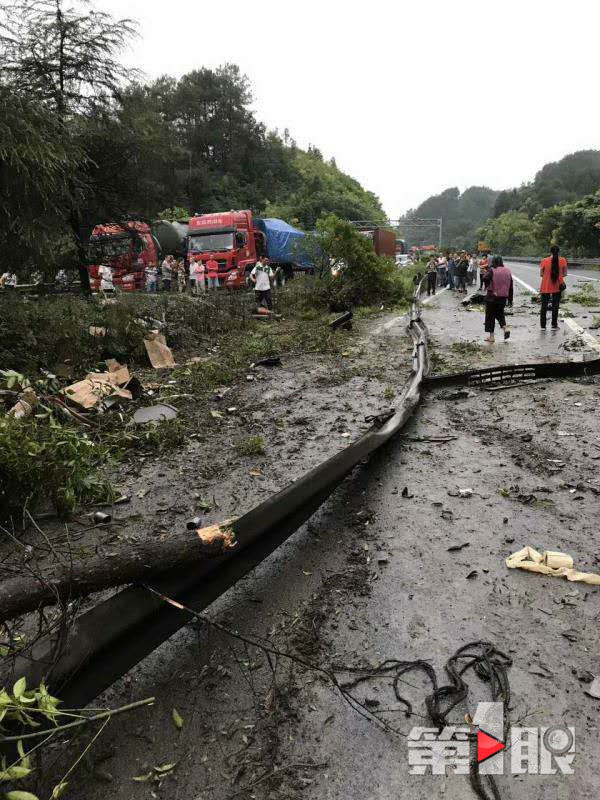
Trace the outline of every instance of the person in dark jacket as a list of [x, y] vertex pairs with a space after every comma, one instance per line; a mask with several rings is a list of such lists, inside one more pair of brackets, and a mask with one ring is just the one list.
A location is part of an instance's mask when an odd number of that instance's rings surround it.
[[512, 305], [513, 291], [513, 281], [511, 272], [504, 264], [501, 256], [494, 256], [491, 263], [491, 267], [485, 274], [483, 280], [487, 291], [484, 329], [489, 334], [485, 341], [492, 343], [495, 342], [495, 322], [497, 321], [504, 334], [504, 341], [510, 338], [510, 330], [506, 324], [505, 309], [507, 302]]
[[427, 295], [436, 294], [437, 272], [437, 263], [436, 259], [432, 257], [429, 261], [427, 265]]
[[466, 293], [466, 283], [469, 263], [466, 254], [462, 253], [455, 268], [456, 281], [458, 293]]

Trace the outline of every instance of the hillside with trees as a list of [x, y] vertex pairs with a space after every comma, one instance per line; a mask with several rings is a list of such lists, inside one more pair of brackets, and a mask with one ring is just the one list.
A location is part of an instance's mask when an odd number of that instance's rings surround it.
[[498, 192], [486, 187], [473, 186], [461, 193], [457, 187], [448, 188], [439, 194], [430, 197], [415, 209], [407, 213], [406, 220], [413, 217], [427, 219], [443, 218], [443, 241], [447, 246], [457, 248], [467, 248], [472, 247], [476, 232], [479, 226], [492, 215]]
[[179, 207], [193, 213], [248, 207], [257, 213], [278, 214], [310, 230], [320, 216], [331, 213], [349, 219], [385, 219], [378, 198], [336, 167], [334, 160], [326, 161], [315, 146], [302, 151], [288, 132], [269, 131], [251, 110], [252, 94], [249, 79], [232, 63], [213, 70], [201, 67], [177, 79], [166, 75], [149, 83], [123, 67], [119, 56], [135, 32], [135, 22], [57, 2], [18, 0], [0, 21], [0, 55], [3, 65], [0, 81], [0, 168], [10, 179], [10, 191], [1, 191], [0, 260], [18, 271], [36, 268], [51, 272], [59, 264], [83, 263], [83, 246], [94, 224], [126, 215], [155, 217], [161, 209]]
[[472, 248], [482, 239], [495, 251], [514, 255], [535, 256], [546, 251], [552, 242], [557, 243], [574, 257], [600, 257], [600, 150], [586, 150], [570, 154], [558, 161], [545, 164], [532, 181], [518, 188], [496, 191], [482, 187], [471, 187], [461, 194], [456, 186], [429, 198], [407, 216], [425, 218], [443, 217], [444, 245], [455, 248]]

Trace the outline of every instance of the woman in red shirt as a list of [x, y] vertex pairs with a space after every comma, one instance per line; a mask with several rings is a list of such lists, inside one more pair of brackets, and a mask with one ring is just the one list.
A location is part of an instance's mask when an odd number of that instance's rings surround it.
[[541, 297], [540, 323], [542, 330], [546, 330], [548, 304], [551, 299], [552, 305], [552, 329], [558, 329], [558, 314], [562, 290], [566, 288], [564, 278], [567, 273], [567, 262], [565, 258], [559, 256], [559, 248], [556, 244], [551, 249], [551, 256], [542, 260], [540, 265], [541, 283], [540, 291]]

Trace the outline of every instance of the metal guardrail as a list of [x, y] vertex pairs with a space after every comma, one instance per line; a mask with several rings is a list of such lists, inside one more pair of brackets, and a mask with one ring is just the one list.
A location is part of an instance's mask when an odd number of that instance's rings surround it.
[[[596, 259], [572, 258], [565, 256], [568, 262], [569, 268], [600, 267], [600, 258]], [[503, 256], [504, 260], [510, 262], [539, 264], [545, 256], [533, 257], [521, 257], [506, 255], [508, 256]]]
[[[353, 469], [380, 448], [402, 429], [420, 400], [422, 383], [429, 369], [426, 341], [428, 332], [419, 312], [422, 280], [418, 280], [413, 296], [408, 331], [414, 342], [411, 374], [401, 395], [396, 411], [350, 445], [234, 522], [232, 526], [237, 542], [236, 548], [215, 559], [202, 561], [195, 565], [157, 574], [149, 583], [161, 594], [170, 596], [196, 611], [202, 611], [279, 547], [314, 513]], [[15, 666], [16, 674], [25, 675], [29, 685], [38, 685], [43, 677], [53, 694], [59, 696], [67, 707], [80, 707], [87, 704], [189, 621], [189, 616], [165, 603], [141, 586], [133, 586], [122, 590], [77, 618], [63, 641], [58, 643], [49, 638], [42, 639], [33, 647], [26, 660], [22, 658]]]

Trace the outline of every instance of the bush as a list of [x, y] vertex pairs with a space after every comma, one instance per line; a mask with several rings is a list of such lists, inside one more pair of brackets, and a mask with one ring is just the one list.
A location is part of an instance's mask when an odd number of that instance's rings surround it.
[[21, 514], [25, 507], [33, 509], [45, 502], [51, 502], [59, 515], [64, 515], [72, 511], [79, 502], [103, 501], [111, 498], [111, 488], [97, 477], [98, 467], [108, 461], [108, 452], [106, 448], [95, 443], [79, 430], [56, 421], [50, 414], [41, 418], [18, 420], [8, 417], [0, 418], [0, 506], [2, 517], [7, 518], [16, 513]]
[[341, 311], [357, 306], [368, 306], [380, 302], [396, 303], [409, 300], [413, 285], [406, 280], [405, 271], [398, 270], [393, 259], [376, 255], [371, 242], [349, 222], [331, 215], [318, 221], [316, 235], [311, 238], [308, 246], [317, 265], [317, 278], [313, 288], [332, 311]]

